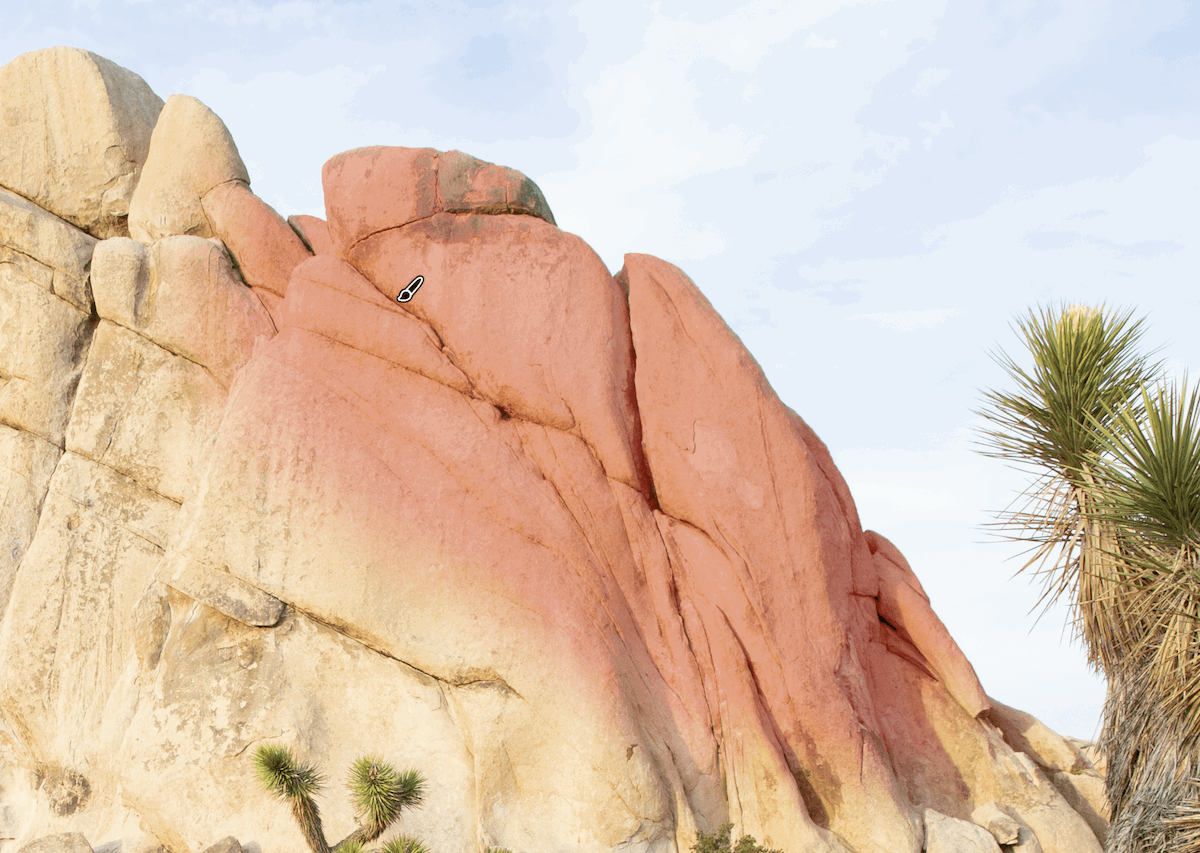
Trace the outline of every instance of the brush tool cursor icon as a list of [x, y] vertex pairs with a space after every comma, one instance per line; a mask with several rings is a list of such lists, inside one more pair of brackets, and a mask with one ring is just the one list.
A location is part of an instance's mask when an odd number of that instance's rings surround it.
[[397, 295], [397, 302], [402, 303], [406, 303], [410, 301], [423, 283], [423, 275], [418, 275]]

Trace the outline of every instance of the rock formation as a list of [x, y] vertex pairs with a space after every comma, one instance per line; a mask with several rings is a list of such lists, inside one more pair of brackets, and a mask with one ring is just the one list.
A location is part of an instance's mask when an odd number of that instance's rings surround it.
[[[282, 218], [250, 190], [248, 173], [224, 124], [198, 100], [175, 94], [163, 104], [137, 76], [85, 51], [56, 47], [21, 56], [0, 70], [0, 604], [0, 835], [13, 851], [27, 843], [128, 853], [201, 851], [228, 835], [262, 853], [302, 849], [289, 813], [256, 785], [250, 756], [259, 743], [283, 743], [328, 768], [370, 751], [428, 776], [428, 801], [402, 824], [437, 853], [688, 850], [696, 835], [725, 823], [787, 853], [901, 853], [995, 849], [1098, 853], [1105, 828], [1102, 779], [1078, 746], [988, 697], [898, 549], [861, 525], [850, 492], [821, 441], [773, 392], [757, 364], [684, 272], [659, 258], [631, 253], [615, 277], [582, 239], [559, 230], [538, 187], [523, 174], [455, 152], [377, 146], [339, 154], [323, 167], [326, 216]], [[336, 794], [321, 802], [331, 837], [353, 829], [350, 808]]]

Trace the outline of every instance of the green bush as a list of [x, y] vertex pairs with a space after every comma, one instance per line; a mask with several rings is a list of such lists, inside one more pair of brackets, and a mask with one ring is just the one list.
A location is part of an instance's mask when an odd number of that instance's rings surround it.
[[[388, 827], [398, 819], [404, 809], [419, 806], [424, 796], [425, 778], [412, 768], [402, 773], [376, 756], [364, 756], [353, 763], [347, 784], [354, 802], [359, 829], [332, 847], [325, 838], [318, 808], [314, 797], [325, 780], [316, 768], [298, 763], [290, 749], [284, 746], [268, 744], [260, 747], [254, 754], [256, 772], [260, 781], [268, 791], [287, 803], [313, 853], [364, 853], [365, 845], [378, 839]], [[429, 853], [423, 842], [406, 836], [400, 836], [386, 843], [379, 853]]]
[[736, 845], [731, 847], [731, 832], [733, 827], [733, 823], [723, 823], [714, 835], [697, 830], [696, 837], [696, 842], [691, 848], [694, 853], [781, 853], [780, 850], [763, 847], [758, 844], [752, 836], [745, 835], [740, 838]]

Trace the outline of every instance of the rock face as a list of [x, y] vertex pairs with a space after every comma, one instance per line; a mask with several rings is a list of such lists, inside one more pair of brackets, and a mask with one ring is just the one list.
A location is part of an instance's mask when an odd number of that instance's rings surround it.
[[[304, 844], [287, 810], [258, 787], [250, 758], [259, 743], [284, 743], [334, 776], [364, 752], [418, 768], [430, 779], [426, 804], [402, 823], [436, 853], [689, 850], [696, 834], [724, 823], [788, 853], [903, 853], [997, 849], [997, 843], [1050, 853], [1099, 853], [1105, 807], [1085, 753], [1033, 719], [989, 699], [902, 555], [884, 536], [862, 528], [851, 494], [821, 441], [773, 392], [757, 364], [683, 271], [655, 257], [631, 254], [614, 277], [583, 240], [559, 230], [541, 193], [525, 175], [455, 152], [377, 147], [338, 154], [323, 169], [327, 216], [283, 219], [255, 195], [225, 125], [197, 100], [174, 95], [161, 111], [129, 209], [129, 237], [70, 225], [78, 179], [0, 189], [0, 660], [0, 807], [18, 845], [50, 836], [98, 848], [119, 840], [123, 853], [242, 848], [281, 853]], [[349, 800], [333, 790], [321, 803], [331, 838], [353, 828]], [[38, 53], [0, 70], [0, 81], [19, 79]], [[129, 112], [119, 88], [95, 114]], [[93, 57], [95, 66], [126, 82], [134, 76]]]
[[141, 77], [87, 51], [62, 46], [23, 54], [0, 69], [0, 175], [0, 184], [98, 238], [126, 235], [130, 200], [146, 159], [151, 136], [163, 104]]

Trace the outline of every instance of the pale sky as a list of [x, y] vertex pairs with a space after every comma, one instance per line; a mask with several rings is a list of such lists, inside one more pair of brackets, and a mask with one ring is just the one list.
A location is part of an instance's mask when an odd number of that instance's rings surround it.
[[561, 228], [582, 236], [616, 273], [626, 252], [651, 253], [683, 267], [756, 357], [778, 393], [828, 444], [855, 497], [863, 523], [899, 545], [991, 696], [1034, 714], [1061, 733], [1088, 738], [1096, 733], [1105, 688], [1066, 628], [1067, 610], [1055, 609], [1035, 621], [1038, 585], [1014, 574], [1016, 548], [990, 541], [982, 526], [1024, 485], [1023, 477], [972, 451], [982, 390], [1005, 386], [988, 350], [1020, 351], [1009, 320], [1037, 304], [1079, 301], [1137, 308], [1175, 370], [1200, 368], [1200, 292], [1200, 12], [1189, 2], [1083, 0], [726, 2], [305, 2], [106, 0], [3, 2], [0, 63], [29, 50], [61, 44], [90, 49], [140, 74], [161, 97], [187, 93], [207, 103], [229, 126], [249, 169], [254, 191], [281, 213], [323, 214], [320, 165], [340, 150], [375, 144], [455, 149], [523, 171], [541, 186]]

